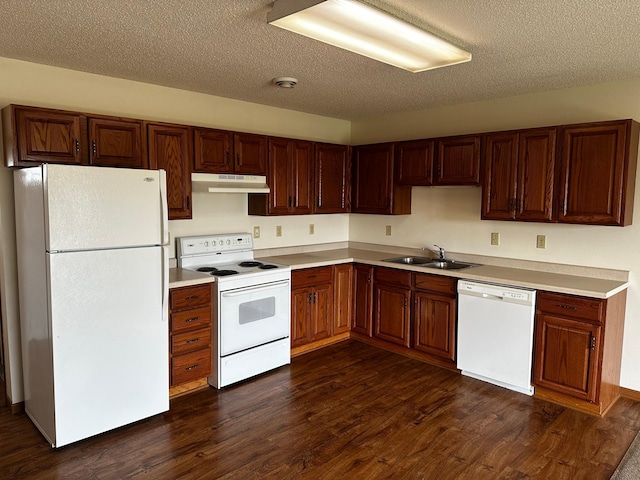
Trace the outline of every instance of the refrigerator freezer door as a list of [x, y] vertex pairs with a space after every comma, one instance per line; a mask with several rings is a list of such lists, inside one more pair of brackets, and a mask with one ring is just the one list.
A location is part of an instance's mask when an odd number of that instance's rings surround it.
[[146, 245], [159, 245], [167, 243], [164, 238], [166, 224], [162, 221], [166, 211], [161, 183], [165, 178], [159, 171], [146, 170], [58, 165], [43, 165], [43, 172], [46, 243], [46, 250], [50, 252], [117, 248]]
[[47, 254], [47, 262], [50, 278], [50, 319], [52, 343], [55, 415], [55, 446], [60, 446], [169, 410], [168, 345], [168, 325], [163, 309], [163, 274], [165, 249], [161, 247], [142, 248]]

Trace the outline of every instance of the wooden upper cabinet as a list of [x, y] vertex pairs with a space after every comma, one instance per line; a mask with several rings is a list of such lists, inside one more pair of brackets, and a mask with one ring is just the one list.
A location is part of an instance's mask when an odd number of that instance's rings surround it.
[[434, 152], [434, 140], [418, 140], [401, 142], [395, 144], [395, 150], [397, 181], [398, 185], [411, 186], [429, 186], [433, 184], [432, 175]]
[[244, 133], [234, 133], [234, 172], [238, 174], [257, 175], [266, 175], [267, 169], [267, 137], [263, 135]]
[[513, 132], [503, 132], [487, 135], [485, 139], [484, 158], [485, 169], [483, 191], [482, 218], [496, 220], [553, 221], [554, 170], [555, 162], [556, 128], [543, 128]]
[[315, 205], [314, 212], [319, 214], [338, 213], [348, 213], [351, 208], [351, 156], [350, 147], [343, 145], [316, 143], [315, 148]]
[[148, 168], [149, 166], [144, 138], [142, 121], [93, 117], [89, 117], [88, 122], [90, 153], [90, 165], [100, 166], [138, 168]]
[[192, 150], [191, 141], [191, 128], [179, 125], [155, 124], [147, 124], [149, 161], [151, 169], [162, 169], [166, 170], [167, 192], [167, 198], [169, 219], [190, 219], [192, 215], [191, 206], [191, 154]]
[[382, 214], [409, 214], [411, 210], [411, 188], [396, 186], [394, 175], [394, 145], [390, 143], [360, 146], [354, 148], [352, 171], [352, 212], [357, 213]]
[[635, 186], [639, 126], [637, 122], [630, 120], [566, 126], [561, 129], [561, 168], [560, 173], [559, 222], [624, 226], [631, 224]]
[[298, 140], [293, 140], [291, 143], [291, 168], [290, 193], [292, 197], [291, 206], [291, 213], [298, 214], [309, 214], [313, 213], [314, 199], [314, 146], [313, 142]]
[[3, 109], [2, 113], [4, 128], [11, 131], [5, 135], [5, 145], [7, 166], [32, 166], [44, 163], [56, 163], [82, 165], [88, 164], [87, 144], [86, 117], [80, 114], [56, 110], [11, 105]]
[[480, 185], [480, 159], [481, 135], [472, 135], [470, 136], [446, 137], [437, 140], [436, 155], [434, 162], [435, 166], [435, 171], [433, 183], [437, 185]]
[[235, 164], [233, 158], [233, 132], [206, 128], [194, 128], [194, 171], [202, 173], [233, 173]]

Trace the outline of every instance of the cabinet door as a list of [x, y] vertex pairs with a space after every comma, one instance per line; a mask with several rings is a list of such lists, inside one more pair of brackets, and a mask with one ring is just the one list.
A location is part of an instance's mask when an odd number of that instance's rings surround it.
[[456, 315], [456, 303], [455, 298], [448, 297], [427, 292], [417, 291], [415, 295], [414, 340], [414, 349], [451, 361], [455, 361]]
[[289, 140], [280, 138], [269, 138], [269, 160], [268, 175], [270, 191], [268, 195], [269, 205], [269, 214], [274, 215], [281, 215], [288, 214], [292, 205], [292, 196], [290, 192], [290, 162], [291, 153]]
[[314, 180], [314, 146], [312, 142], [304, 141], [291, 141], [291, 177], [290, 181], [292, 201], [291, 204], [291, 213], [298, 214], [309, 214], [313, 213]]
[[354, 148], [353, 181], [353, 213], [391, 214], [392, 210], [393, 150], [393, 144], [381, 144], [358, 147]]
[[292, 289], [291, 294], [292, 301], [291, 310], [291, 346], [294, 347], [304, 345], [310, 341], [311, 336], [310, 329], [310, 320], [312, 301], [312, 287], [298, 288]]
[[501, 220], [510, 220], [514, 218], [516, 205], [516, 193], [518, 146], [518, 133], [497, 133], [486, 136], [484, 154], [485, 167], [484, 182], [482, 194], [482, 219]]
[[423, 185], [427, 186], [432, 184], [432, 171], [434, 151], [434, 144], [433, 140], [421, 140], [417, 141], [398, 142], [395, 146], [395, 153], [397, 177], [397, 181], [398, 185], [415, 186]]
[[552, 390], [594, 403], [596, 399], [597, 389], [597, 359], [599, 354], [601, 327], [596, 325], [542, 313], [536, 317], [534, 385]]
[[375, 330], [374, 336], [389, 342], [408, 347], [410, 346], [410, 312], [409, 305], [411, 298], [411, 290], [404, 288], [383, 284], [376, 284], [374, 287], [375, 292], [374, 296], [375, 300], [374, 317]]
[[150, 167], [144, 144], [142, 121], [98, 118], [88, 118], [90, 153], [90, 161], [91, 165], [114, 167], [140, 168], [144, 169]]
[[267, 169], [267, 137], [263, 135], [250, 134], [246, 133], [234, 133], [235, 173], [239, 174], [256, 175], [266, 175]]
[[333, 282], [334, 294], [333, 333], [333, 335], [344, 333], [349, 331], [351, 326], [353, 289], [354, 284], [353, 275], [353, 268], [351, 264], [342, 264], [334, 266], [334, 278]]
[[332, 336], [332, 325], [333, 305], [332, 284], [325, 284], [319, 285], [313, 288], [312, 297], [312, 313], [310, 321], [311, 335], [311, 342]]
[[622, 225], [631, 223], [631, 218], [625, 218], [624, 186], [627, 179], [625, 167], [626, 157], [626, 139], [628, 122], [609, 122], [600, 124], [566, 127], [561, 130], [562, 147], [560, 183], [560, 208], [558, 221], [566, 223], [600, 224], [605, 225]]
[[167, 190], [167, 198], [169, 219], [191, 219], [191, 131], [189, 127], [157, 124], [148, 124], [149, 160], [151, 169], [162, 169], [166, 170]]
[[372, 282], [373, 268], [362, 264], [354, 264], [353, 310], [352, 330], [368, 336], [372, 336], [373, 286]]
[[315, 213], [323, 214], [328, 213], [346, 213], [350, 212], [351, 172], [350, 147], [342, 145], [322, 144], [318, 143], [315, 147]]
[[234, 169], [234, 162], [232, 158], [233, 138], [233, 133], [228, 131], [202, 128], [196, 128], [194, 131], [194, 171], [202, 173], [233, 173]]
[[552, 221], [553, 217], [554, 174], [555, 166], [556, 134], [556, 128], [545, 128], [521, 131], [519, 135], [517, 184], [516, 219], [530, 221]]
[[12, 107], [15, 118], [15, 126], [17, 137], [17, 157], [8, 166], [30, 166], [43, 163], [54, 163], [78, 165], [88, 163], [86, 132], [86, 118], [82, 115], [53, 110], [17, 107]]
[[435, 165], [436, 170], [434, 180], [435, 185], [480, 185], [480, 152], [481, 138], [478, 134], [473, 136], [455, 137], [439, 139], [437, 142], [437, 153]]

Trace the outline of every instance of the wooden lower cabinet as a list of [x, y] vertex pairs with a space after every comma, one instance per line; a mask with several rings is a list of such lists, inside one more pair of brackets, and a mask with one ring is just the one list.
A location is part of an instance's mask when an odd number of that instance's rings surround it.
[[335, 335], [348, 332], [351, 328], [351, 321], [353, 313], [353, 301], [352, 303], [354, 285], [353, 276], [353, 268], [352, 264], [340, 264], [334, 266], [333, 286], [334, 300], [333, 327], [332, 334]]
[[374, 336], [385, 341], [408, 347], [410, 346], [411, 282], [411, 272], [386, 268], [376, 268], [374, 276]]
[[373, 267], [363, 264], [355, 264], [353, 268], [353, 311], [351, 329], [353, 331], [371, 337], [373, 333], [372, 327], [373, 323]]
[[538, 292], [536, 315], [533, 382], [538, 396], [594, 414], [603, 415], [619, 397], [619, 384], [626, 295], [626, 290], [606, 299], [598, 299], [545, 292]]
[[443, 362], [447, 367], [455, 367], [456, 353], [456, 278], [416, 273], [415, 278], [413, 342], [412, 347], [416, 350], [427, 354], [437, 363]]
[[212, 374], [212, 288], [211, 283], [200, 285], [174, 288], [170, 289], [169, 298], [170, 330], [170, 386], [173, 387], [204, 378]]
[[333, 307], [333, 266], [293, 270], [291, 282], [292, 286], [291, 293], [292, 300], [291, 309], [291, 347], [297, 347], [330, 337], [332, 333]]

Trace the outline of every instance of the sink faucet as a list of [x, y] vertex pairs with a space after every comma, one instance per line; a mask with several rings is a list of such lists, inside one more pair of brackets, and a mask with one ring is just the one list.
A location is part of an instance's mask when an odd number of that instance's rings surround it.
[[434, 244], [434, 246], [438, 248], [438, 252], [437, 252], [439, 260], [445, 260], [445, 249], [442, 247], [438, 245]]

